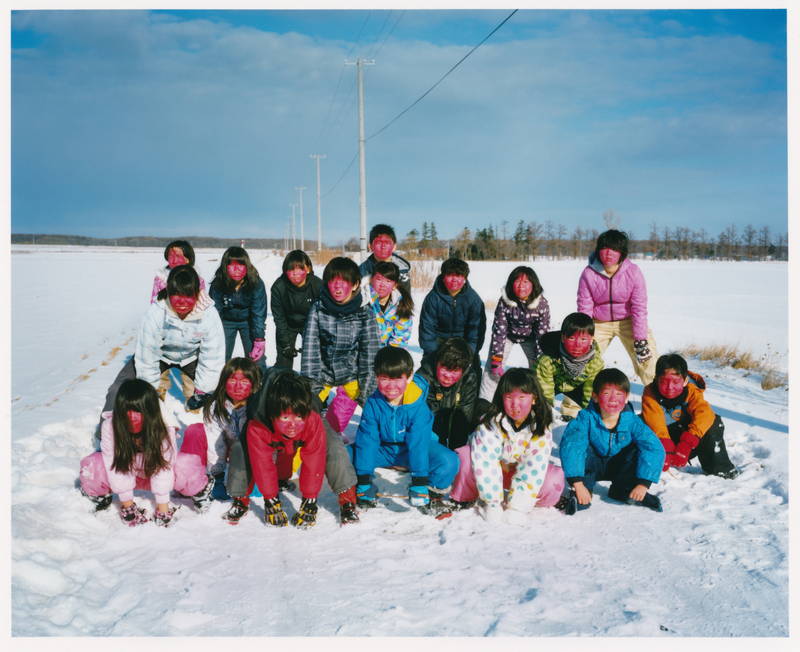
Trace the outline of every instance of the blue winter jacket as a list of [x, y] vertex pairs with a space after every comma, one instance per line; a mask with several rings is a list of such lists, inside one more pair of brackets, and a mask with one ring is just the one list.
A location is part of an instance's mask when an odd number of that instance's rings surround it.
[[405, 391], [401, 405], [392, 406], [377, 389], [366, 401], [362, 414], [354, 445], [355, 470], [357, 475], [373, 475], [376, 464], [376, 453], [381, 446], [390, 446], [399, 450], [403, 447], [407, 447], [409, 456], [410, 472], [413, 477], [427, 477], [429, 470], [428, 452], [431, 441], [438, 441], [438, 437], [433, 432], [433, 415], [427, 405], [428, 381], [420, 376], [414, 376]]
[[636, 445], [639, 453], [637, 463], [636, 478], [654, 483], [658, 482], [665, 458], [665, 451], [655, 434], [635, 413], [630, 402], [620, 415], [615, 432], [610, 431], [603, 423], [597, 403], [593, 399], [587, 408], [581, 410], [565, 429], [560, 444], [560, 452], [564, 476], [570, 480], [581, 479], [585, 476], [587, 454], [590, 448], [597, 457], [608, 458], [614, 456], [633, 441]]
[[451, 296], [444, 285], [441, 274], [436, 279], [433, 289], [426, 295], [420, 312], [419, 329], [419, 343], [425, 355], [433, 354], [438, 348], [437, 340], [452, 337], [463, 337], [475, 353], [479, 352], [484, 342], [486, 327], [486, 315], [483, 301], [467, 281], [460, 292], [455, 297]]
[[223, 322], [231, 322], [248, 323], [251, 339], [265, 339], [265, 325], [267, 314], [267, 299], [265, 286], [263, 281], [259, 279], [256, 285], [251, 287], [243, 287], [239, 290], [230, 290], [215, 281], [210, 284], [209, 294], [213, 300]]

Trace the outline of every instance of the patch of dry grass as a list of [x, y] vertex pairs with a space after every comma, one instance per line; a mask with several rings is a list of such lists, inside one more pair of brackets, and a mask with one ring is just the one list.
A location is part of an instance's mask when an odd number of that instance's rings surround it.
[[743, 351], [733, 345], [709, 345], [705, 346], [689, 345], [680, 352], [685, 356], [695, 357], [705, 361], [710, 361], [719, 366], [727, 366], [736, 369], [744, 370], [749, 373], [758, 373], [762, 374], [761, 383], [762, 389], [766, 390], [783, 387], [788, 387], [788, 376], [777, 369], [772, 361], [773, 354], [769, 351], [758, 358], [749, 351]]
[[428, 261], [411, 261], [411, 277], [412, 291], [420, 291], [426, 293], [432, 289], [439, 272], [441, 264], [440, 262], [427, 260]]
[[340, 250], [334, 249], [324, 249], [320, 252], [307, 252], [315, 267], [315, 271], [318, 266], [320, 269], [317, 275], [321, 276], [323, 267], [333, 258], [342, 255]]

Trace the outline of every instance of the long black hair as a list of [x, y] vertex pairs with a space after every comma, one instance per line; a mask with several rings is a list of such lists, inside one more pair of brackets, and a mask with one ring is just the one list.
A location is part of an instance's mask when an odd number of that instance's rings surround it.
[[220, 374], [218, 383], [212, 394], [212, 400], [206, 403], [203, 410], [204, 421], [209, 422], [214, 419], [226, 425], [230, 420], [230, 415], [225, 408], [225, 403], [228, 399], [226, 388], [226, 384], [229, 378], [239, 370], [251, 383], [252, 387], [251, 396], [255, 396], [260, 388], [261, 378], [261, 371], [252, 359], [244, 357], [234, 357], [226, 362]]
[[231, 246], [223, 253], [220, 264], [215, 273], [212, 285], [217, 288], [230, 291], [234, 289], [238, 283], [229, 277], [227, 273], [227, 266], [232, 262], [239, 263], [245, 265], [247, 272], [242, 284], [242, 289], [255, 286], [258, 282], [260, 278], [258, 271], [253, 265], [248, 254], [245, 249], [239, 246]]
[[517, 297], [513, 287], [515, 281], [521, 275], [525, 275], [532, 285], [532, 290], [527, 302], [529, 303], [533, 301], [542, 294], [543, 289], [536, 273], [530, 266], [517, 266], [509, 275], [505, 288], [506, 295], [509, 299], [522, 301]]
[[491, 405], [481, 421], [485, 425], [490, 425], [491, 421], [498, 415], [504, 413], [503, 396], [516, 390], [534, 396], [534, 402], [529, 416], [524, 425], [528, 425], [535, 436], [541, 436], [550, 425], [552, 421], [552, 412], [545, 398], [540, 385], [533, 371], [527, 368], [516, 367], [506, 370], [501, 377], [494, 394]]
[[402, 319], [408, 319], [413, 315], [414, 303], [411, 294], [406, 287], [400, 284], [400, 272], [398, 264], [388, 261], [381, 261], [376, 263], [373, 270], [373, 274], [380, 274], [389, 280], [394, 282], [397, 290], [400, 294], [400, 298], [397, 309], [397, 316]]
[[[162, 418], [158, 394], [151, 384], [141, 379], [128, 379], [121, 384], [115, 399], [112, 417], [112, 423], [114, 434], [114, 456], [112, 468], [122, 473], [131, 472], [134, 458], [138, 452], [143, 454], [145, 476], [149, 478], [157, 471], [168, 468], [168, 463], [164, 456], [163, 445], [171, 446], [168, 430]], [[143, 427], [138, 435], [130, 432], [127, 413], [132, 410], [141, 413], [143, 418]]]
[[164, 252], [164, 259], [168, 261], [169, 253], [171, 249], [176, 248], [180, 249], [187, 260], [189, 265], [194, 265], [195, 261], [195, 253], [191, 244], [185, 240], [175, 240], [166, 245]]

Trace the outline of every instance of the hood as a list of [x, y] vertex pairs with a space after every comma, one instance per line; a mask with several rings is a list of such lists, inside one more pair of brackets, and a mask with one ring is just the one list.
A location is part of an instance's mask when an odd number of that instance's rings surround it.
[[[589, 257], [588, 262], [588, 267], [589, 267], [596, 272], [608, 278], [611, 278], [605, 270], [602, 264], [593, 252]], [[628, 268], [632, 264], [627, 256], [620, 264], [619, 268], [615, 274], [617, 274]]]
[[523, 303], [516, 299], [508, 297], [504, 286], [501, 290], [501, 300], [507, 305], [512, 308], [518, 306], [522, 306], [528, 310], [532, 310], [538, 307], [542, 296], [541, 294], [527, 303]]

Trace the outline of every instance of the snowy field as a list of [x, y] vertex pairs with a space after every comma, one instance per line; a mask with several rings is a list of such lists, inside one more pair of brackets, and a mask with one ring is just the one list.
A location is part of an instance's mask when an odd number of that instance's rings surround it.
[[[359, 525], [339, 528], [335, 495], [324, 485], [318, 526], [308, 531], [264, 526], [260, 499], [239, 527], [227, 526], [220, 518], [228, 504], [214, 503], [208, 515], [197, 515], [183, 498], [178, 522], [171, 529], [124, 527], [115, 508], [94, 516], [76, 486], [78, 461], [92, 450], [92, 434], [108, 386], [133, 350], [138, 324], [147, 307], [155, 268], [164, 263], [159, 249], [12, 246], [12, 298], [11, 633], [16, 636], [422, 636], [785, 637], [789, 635], [788, 444], [788, 393], [785, 388], [762, 391], [759, 376], [690, 360], [690, 367], [707, 377], [707, 397], [725, 421], [730, 456], [744, 473], [733, 481], [704, 477], [696, 467], [665, 474], [654, 489], [665, 505], [661, 514], [608, 502], [603, 482], [591, 509], [569, 518], [552, 509], [537, 511], [528, 526], [499, 525], [490, 529], [475, 512], [462, 512], [440, 522], [415, 512], [400, 500], [387, 500], [382, 508], [363, 513]], [[650, 322], [661, 354], [688, 344], [732, 343], [787, 368], [787, 265], [782, 263], [642, 262], [649, 289]], [[545, 289], [556, 327], [573, 308], [582, 261], [537, 261], [534, 265]], [[514, 263], [472, 263], [471, 283], [492, 306]], [[281, 258], [268, 251], [250, 252], [268, 287], [280, 272]], [[221, 250], [198, 250], [196, 267], [208, 282], [218, 264]], [[397, 472], [380, 471], [379, 489], [405, 494], [408, 478]], [[631, 373], [630, 361], [617, 341], [605, 355], [606, 363]], [[274, 362], [274, 324], [268, 319], [268, 363]], [[180, 416], [183, 411], [174, 389], [168, 400]], [[642, 387], [633, 383], [632, 400], [637, 411]], [[410, 348], [416, 362], [421, 358], [415, 331]], [[290, 515], [300, 502], [297, 494], [289, 496]]]

